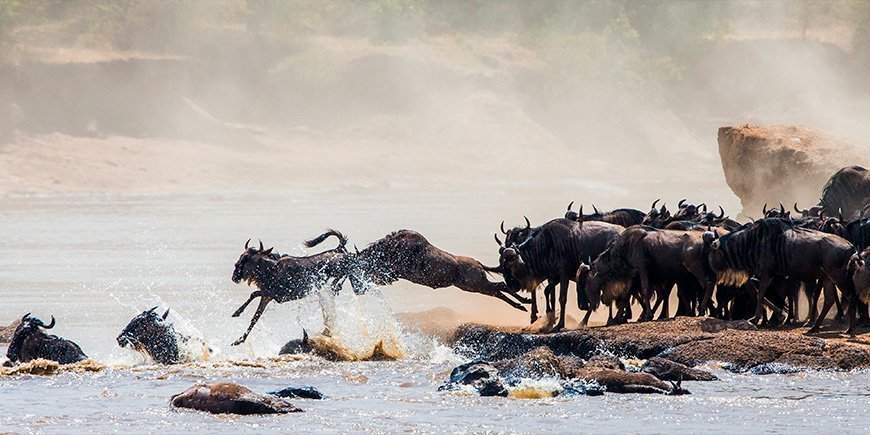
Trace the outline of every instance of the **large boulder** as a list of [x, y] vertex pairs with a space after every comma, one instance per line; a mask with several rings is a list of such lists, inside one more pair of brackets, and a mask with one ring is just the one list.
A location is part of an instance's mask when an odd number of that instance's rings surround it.
[[743, 215], [756, 218], [761, 216], [761, 210], [765, 203], [778, 206], [780, 202], [789, 206], [796, 202], [803, 208], [817, 204], [825, 184], [834, 173], [843, 167], [855, 165], [867, 165], [870, 155], [865, 146], [851, 144], [830, 134], [814, 131], [804, 127], [783, 125], [762, 126], [746, 124], [746, 125], [721, 127], [718, 131], [719, 152], [727, 184], [742, 201]]

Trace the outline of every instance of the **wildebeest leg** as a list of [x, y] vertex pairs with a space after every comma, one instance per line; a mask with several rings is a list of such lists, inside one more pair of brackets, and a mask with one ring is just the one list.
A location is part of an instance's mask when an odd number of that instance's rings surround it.
[[822, 284], [821, 280], [811, 281], [805, 282], [805, 286], [809, 307], [807, 320], [803, 326], [812, 327], [815, 323], [818, 316], [818, 300], [820, 296], [822, 288]]
[[560, 307], [559, 320], [555, 326], [555, 330], [560, 330], [565, 328], [566, 307], [567, 303], [568, 292], [568, 288], [570, 281], [567, 277], [562, 277], [559, 284], [560, 286], [559, 301]]
[[646, 270], [639, 270], [640, 282], [640, 290], [638, 300], [642, 308], [642, 312], [638, 320], [638, 322], [652, 320], [653, 315], [649, 305], [649, 298], [652, 293], [652, 290], [648, 274]]
[[808, 332], [812, 333], [818, 331], [822, 322], [824, 321], [830, 309], [834, 305], [834, 301], [836, 298], [836, 289], [833, 283], [829, 279], [823, 278], [820, 282], [824, 287], [824, 303], [822, 309], [813, 325]]
[[751, 320], [752, 323], [757, 325], [762, 319], [765, 310], [764, 305], [766, 292], [772, 281], [772, 277], [762, 277], [759, 281], [757, 292], [757, 302], [756, 311], [754, 316]]
[[[844, 273], [844, 279], [833, 279], [832, 284], [835, 284], [841, 291], [843, 295], [843, 300], [849, 304], [847, 308], [848, 312], [848, 326], [844, 333], [845, 334], [853, 334], [855, 328], [857, 324], [857, 314], [858, 306], [860, 301], [853, 281], [849, 275]], [[836, 290], [833, 291], [836, 295]]]
[[841, 301], [838, 294], [837, 296], [836, 292], [834, 296], [834, 301], [837, 309], [837, 313], [835, 319], [838, 321], [842, 321], [844, 318], [844, 311], [841, 304]]
[[537, 298], [536, 289], [531, 289], [531, 307], [530, 320], [530, 324], [535, 322], [538, 318]]
[[545, 287], [544, 291], [546, 310], [548, 314], [555, 312], [555, 291], [556, 281], [553, 279], [548, 279], [547, 284]]
[[662, 305], [662, 310], [658, 318], [660, 320], [665, 320], [670, 318], [670, 314], [669, 303], [670, 295], [673, 289], [674, 283], [668, 283], [660, 287], [661, 291]]
[[254, 326], [258, 321], [265, 309], [268, 304], [272, 299], [271, 297], [267, 296], [262, 296], [256, 311], [252, 318], [252, 319], [248, 328], [242, 337], [241, 337], [232, 344], [234, 346], [238, 345], [244, 342]]
[[259, 290], [251, 293], [248, 300], [244, 303], [233, 313], [231, 317], [235, 318], [240, 316], [251, 302], [256, 298], [264, 296], [264, 292]]

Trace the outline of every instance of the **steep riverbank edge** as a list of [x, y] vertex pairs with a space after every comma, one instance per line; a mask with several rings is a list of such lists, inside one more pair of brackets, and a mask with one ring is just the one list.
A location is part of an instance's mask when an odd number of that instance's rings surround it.
[[806, 328], [776, 329], [757, 329], [746, 321], [728, 322], [711, 318], [679, 318], [671, 320], [589, 328], [550, 334], [527, 333], [517, 329], [501, 328], [476, 324], [464, 324], [455, 329], [448, 341], [459, 353], [491, 361], [513, 358], [539, 347], [547, 347], [556, 355], [574, 355], [587, 359], [598, 354], [613, 354], [621, 357], [646, 359], [657, 356], [692, 367], [708, 362], [722, 362], [726, 369], [736, 372], [764, 373], [801, 370], [841, 370], [870, 369], [870, 334], [864, 329], [854, 338], [836, 334], [805, 335]]

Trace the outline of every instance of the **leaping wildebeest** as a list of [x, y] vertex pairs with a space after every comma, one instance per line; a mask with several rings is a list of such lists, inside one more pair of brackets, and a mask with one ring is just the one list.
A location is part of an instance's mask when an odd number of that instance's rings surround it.
[[56, 325], [53, 315], [48, 325], [39, 319], [32, 316], [28, 313], [23, 318], [14, 333], [7, 350], [7, 357], [10, 363], [21, 363], [40, 358], [55, 361], [61, 364], [70, 364], [88, 359], [81, 349], [76, 343], [69, 340], [45, 333], [42, 329], [51, 329]]
[[[487, 272], [496, 268], [488, 268], [471, 257], [457, 256], [433, 246], [425, 237], [416, 231], [404, 229], [392, 233], [372, 243], [362, 250], [351, 255], [349, 277], [379, 285], [387, 285], [401, 279], [435, 289], [453, 286], [465, 291], [499, 298], [518, 310], [528, 311], [522, 304], [527, 304], [532, 301], [518, 294], [503, 283], [488, 281]], [[351, 281], [354, 286], [358, 285]]]
[[245, 249], [236, 263], [231, 280], [236, 283], [244, 281], [251, 285], [255, 285], [258, 289], [250, 294], [249, 299], [233, 313], [232, 317], [238, 317], [255, 298], [260, 297], [260, 302], [247, 330], [233, 345], [237, 345], [243, 343], [271, 300], [281, 303], [300, 299], [326, 284], [329, 279], [333, 279], [333, 291], [337, 291], [341, 282], [338, 278], [342, 278], [347, 275], [347, 267], [348, 253], [345, 246], [347, 241], [344, 235], [334, 230], [330, 230], [304, 244], [308, 247], [315, 246], [331, 236], [339, 238], [339, 244], [336, 248], [306, 257], [284, 256], [273, 253], [273, 248], [265, 249], [261, 241], [259, 248], [249, 247], [250, 238], [245, 245]]

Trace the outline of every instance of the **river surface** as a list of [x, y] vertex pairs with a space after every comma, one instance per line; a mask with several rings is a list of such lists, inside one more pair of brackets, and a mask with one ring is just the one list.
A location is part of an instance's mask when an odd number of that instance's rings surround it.
[[[630, 190], [597, 183], [545, 186], [483, 185], [473, 186], [411, 186], [393, 185], [282, 192], [221, 192], [178, 194], [95, 194], [7, 195], [0, 197], [0, 229], [4, 243], [0, 251], [0, 322], [4, 325], [28, 312], [45, 319], [57, 317], [54, 333], [76, 341], [92, 359], [108, 366], [103, 371], [39, 376], [0, 377], [0, 432], [181, 432], [193, 429], [211, 432], [497, 432], [520, 433], [559, 432], [684, 432], [867, 433], [870, 429], [870, 377], [866, 372], [769, 375], [731, 374], [712, 366], [721, 382], [685, 383], [692, 396], [625, 395], [544, 399], [486, 398], [436, 390], [461, 359], [421, 331], [397, 322], [393, 314], [445, 307], [467, 317], [504, 324], [524, 325], [528, 317], [499, 301], [451, 289], [431, 290], [403, 282], [357, 297], [346, 291], [335, 299], [333, 334], [351, 349], [361, 352], [379, 340], [395, 340], [406, 357], [393, 362], [329, 362], [313, 357], [271, 359], [286, 340], [322, 330], [324, 313], [319, 295], [270, 307], [243, 346], [229, 346], [246, 329], [253, 306], [238, 319], [229, 317], [253, 289], [228, 279], [246, 238], [260, 239], [280, 252], [303, 254], [301, 242], [331, 226], [344, 232], [360, 247], [394, 230], [413, 227], [437, 246], [494, 265], [498, 253], [491, 237], [502, 219], [518, 225], [526, 213], [535, 225], [562, 214], [568, 200], [594, 195], [601, 209], [627, 205], [644, 209], [657, 185], [640, 182]], [[169, 398], [198, 381], [236, 381], [260, 393], [291, 386], [314, 385], [329, 397], [325, 401], [293, 400], [306, 413], [263, 417], [216, 416], [168, 407]], [[212, 350], [211, 356], [192, 363], [170, 367], [155, 367], [135, 352], [117, 347], [114, 338], [132, 317], [151, 306], [171, 309], [169, 320]], [[725, 191], [698, 186], [687, 192], [721, 198], [726, 209], [736, 210], [736, 200]], [[555, 382], [542, 380], [539, 388], [555, 388]]]

